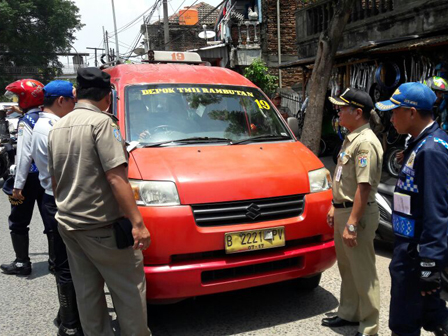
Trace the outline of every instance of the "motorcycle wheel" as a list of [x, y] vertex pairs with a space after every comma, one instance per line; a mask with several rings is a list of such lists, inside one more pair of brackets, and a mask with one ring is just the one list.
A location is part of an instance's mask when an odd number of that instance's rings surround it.
[[396, 154], [404, 150], [404, 148], [400, 146], [396, 147], [393, 147], [387, 150], [384, 157], [384, 162], [386, 171], [392, 176], [397, 178], [400, 171], [402, 165], [397, 161]]

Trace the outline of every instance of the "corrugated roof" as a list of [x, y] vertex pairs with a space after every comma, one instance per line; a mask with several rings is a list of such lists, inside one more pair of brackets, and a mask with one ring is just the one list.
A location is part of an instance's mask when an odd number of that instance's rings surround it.
[[435, 36], [416, 39], [414, 40], [406, 41], [394, 44], [381, 47], [375, 48], [369, 51], [369, 53], [377, 53], [396, 52], [415, 49], [425, 47], [432, 47], [440, 45], [448, 44], [448, 35], [443, 35], [439, 36]]
[[[421, 38], [417, 35], [414, 35], [405, 37], [378, 41], [370, 41], [361, 46], [336, 52], [336, 58], [355, 55], [360, 53], [373, 54], [397, 52], [411, 50], [426, 47], [431, 47], [448, 44], [448, 35], [442, 35], [426, 37]], [[282, 63], [278, 68], [284, 68], [307, 65], [315, 62], [315, 56], [311, 57], [303, 58], [296, 61]], [[405, 39], [405, 41], [399, 41]]]

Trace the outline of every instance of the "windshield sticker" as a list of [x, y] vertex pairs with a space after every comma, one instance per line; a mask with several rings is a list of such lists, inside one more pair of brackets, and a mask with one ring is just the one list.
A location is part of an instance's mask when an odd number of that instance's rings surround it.
[[255, 101], [260, 109], [264, 109], [269, 110], [270, 108], [269, 104], [264, 100], [255, 100]]
[[[202, 93], [217, 94], [236, 95], [241, 96], [254, 97], [254, 93], [250, 92], [238, 90], [221, 89], [213, 88], [164, 88], [160, 89], [149, 89], [141, 90], [142, 95], [152, 95], [164, 93]], [[270, 108], [265, 108], [268, 109]]]

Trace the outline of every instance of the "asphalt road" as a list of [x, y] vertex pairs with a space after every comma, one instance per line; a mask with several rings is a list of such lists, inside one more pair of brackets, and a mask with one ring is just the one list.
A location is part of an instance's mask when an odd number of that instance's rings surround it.
[[[175, 305], [150, 307], [148, 311], [149, 325], [155, 336], [180, 335], [210, 336], [215, 335], [293, 335], [297, 336], [344, 335], [355, 335], [356, 327], [336, 328], [332, 330], [321, 326], [320, 321], [325, 315], [334, 313], [338, 305], [340, 278], [336, 265], [323, 274], [320, 287], [311, 292], [304, 292], [299, 290], [294, 282], [283, 283], [229, 293], [224, 293], [187, 300]], [[28, 277], [19, 277], [0, 274], [0, 335], [37, 335], [41, 336], [56, 335], [57, 329], [53, 323], [58, 307], [54, 277], [48, 273], [46, 237], [42, 234], [43, 224], [36, 209], [30, 228], [30, 252], [33, 265], [33, 273]], [[391, 335], [387, 325], [390, 296], [390, 279], [388, 271], [391, 255], [391, 247], [384, 244], [377, 244], [377, 265], [381, 286], [381, 296], [380, 335]], [[7, 221], [9, 210], [9, 204], [6, 196], [0, 192], [0, 263], [9, 262], [14, 259]], [[108, 294], [112, 324], [117, 326], [110, 299]], [[432, 335], [423, 331], [422, 335]]]

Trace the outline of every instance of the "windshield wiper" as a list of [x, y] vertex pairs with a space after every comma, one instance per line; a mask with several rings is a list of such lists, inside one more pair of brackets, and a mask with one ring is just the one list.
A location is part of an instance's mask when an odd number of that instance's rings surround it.
[[141, 146], [145, 148], [148, 147], [155, 147], [171, 143], [181, 143], [185, 144], [196, 143], [209, 143], [224, 142], [231, 143], [231, 139], [215, 137], [193, 137], [189, 138], [180, 139], [172, 140], [168, 140], [166, 141], [149, 144], [148, 144]]
[[292, 138], [288, 136], [280, 135], [274, 135], [270, 134], [272, 135], [263, 135], [252, 137], [246, 139], [235, 141], [232, 142], [231, 145], [236, 145], [245, 143], [256, 142], [268, 141], [277, 140], [291, 140]]

